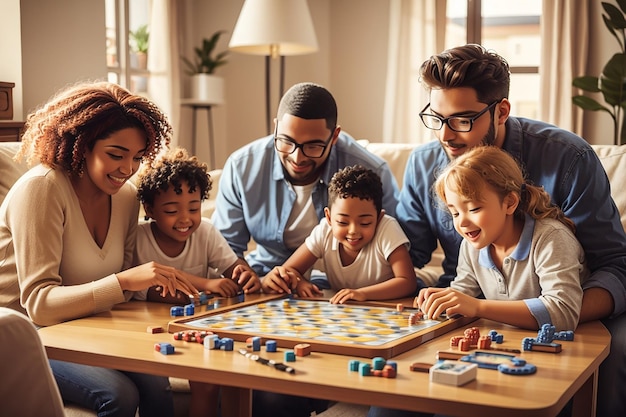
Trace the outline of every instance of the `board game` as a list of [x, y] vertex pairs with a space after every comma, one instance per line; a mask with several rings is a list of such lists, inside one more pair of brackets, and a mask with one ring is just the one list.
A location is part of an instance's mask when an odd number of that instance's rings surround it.
[[238, 341], [244, 341], [253, 336], [260, 336], [263, 344], [267, 340], [275, 340], [280, 348], [293, 348], [296, 344], [309, 343], [313, 351], [373, 358], [378, 356], [389, 359], [447, 332], [470, 323], [475, 318], [456, 318], [441, 320], [421, 320], [411, 325], [409, 317], [416, 309], [405, 309], [399, 312], [395, 304], [388, 304], [377, 302], [353, 302], [341, 305], [331, 304], [328, 300], [291, 298], [279, 296], [249, 303], [245, 302], [173, 320], [168, 324], [168, 332], [173, 333], [186, 330], [202, 330], [211, 331], [221, 337], [229, 337]]

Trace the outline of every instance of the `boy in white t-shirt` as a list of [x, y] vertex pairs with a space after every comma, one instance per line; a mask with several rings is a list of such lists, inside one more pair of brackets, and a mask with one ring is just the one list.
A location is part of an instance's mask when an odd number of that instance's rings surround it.
[[372, 171], [356, 164], [340, 170], [332, 178], [328, 186], [329, 198], [324, 217], [305, 241], [283, 265], [274, 268], [263, 282], [263, 292], [291, 293], [294, 289], [300, 297], [314, 297], [324, 295], [317, 286], [305, 279], [305, 273], [321, 258], [332, 291], [338, 292], [329, 300], [333, 303], [344, 303], [349, 300], [361, 301], [402, 298], [413, 295], [416, 289], [416, 277], [408, 252], [409, 242], [397, 221], [382, 210], [382, 184], [378, 175]]
[[[223, 237], [208, 220], [201, 217], [201, 202], [207, 198], [212, 185], [206, 164], [200, 163], [196, 157], [189, 157], [185, 149], [176, 149], [155, 162], [152, 166], [145, 166], [139, 174], [138, 196], [150, 221], [138, 226], [135, 259], [137, 264], [154, 261], [174, 267], [182, 272], [197, 289], [228, 297], [234, 296], [242, 290], [246, 293], [260, 291], [260, 280], [256, 273], [242, 260], [237, 257]], [[219, 385], [190, 381], [191, 393], [190, 416], [217, 416]], [[146, 291], [136, 293], [134, 298], [154, 301], [179, 303], [185, 295], [180, 293], [175, 297], [163, 294], [163, 288], [153, 287]]]

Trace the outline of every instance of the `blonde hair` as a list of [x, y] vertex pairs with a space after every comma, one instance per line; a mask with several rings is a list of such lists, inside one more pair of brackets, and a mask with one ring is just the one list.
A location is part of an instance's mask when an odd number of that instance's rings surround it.
[[483, 185], [487, 185], [500, 196], [501, 201], [511, 193], [517, 194], [520, 202], [514, 215], [522, 219], [525, 213], [536, 219], [552, 218], [561, 222], [575, 232], [575, 226], [572, 220], [565, 216], [560, 208], [552, 203], [550, 195], [541, 187], [526, 183], [522, 170], [513, 157], [506, 152], [495, 146], [477, 146], [451, 162], [438, 177], [434, 185], [435, 192], [442, 201], [446, 202], [445, 188], [453, 190], [461, 196], [469, 200], [482, 201], [481, 189]]

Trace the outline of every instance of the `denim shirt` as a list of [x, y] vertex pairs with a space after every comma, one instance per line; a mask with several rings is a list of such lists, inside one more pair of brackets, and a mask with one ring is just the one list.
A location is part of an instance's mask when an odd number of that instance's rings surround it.
[[[542, 186], [551, 195], [552, 199], [576, 225], [576, 235], [584, 250], [592, 275], [584, 284], [584, 288], [599, 287], [611, 292], [614, 300], [614, 309], [612, 317], [626, 311], [626, 235], [620, 221], [619, 213], [611, 196], [608, 178], [596, 154], [587, 142], [573, 133], [543, 122], [510, 116], [506, 123], [506, 135], [503, 148], [519, 161], [529, 183]], [[411, 258], [416, 267], [420, 268], [428, 263], [439, 240], [445, 255], [443, 266], [444, 272], [436, 286], [447, 286], [456, 275], [456, 267], [462, 237], [455, 231], [451, 215], [434, 194], [432, 188], [436, 176], [448, 163], [448, 157], [437, 140], [415, 148], [408, 160], [396, 215], [411, 243]]]
[[[255, 141], [234, 152], [226, 161], [220, 181], [216, 202], [216, 209], [212, 218], [213, 224], [222, 234], [239, 257], [243, 257], [251, 237], [257, 243], [256, 249], [247, 255], [246, 259], [252, 268], [260, 275], [266, 275], [274, 266], [283, 264], [296, 248], [289, 248], [285, 245], [284, 234], [290, 214], [296, 200], [296, 194], [290, 183], [285, 177], [282, 164], [275, 150], [273, 136], [270, 135]], [[347, 166], [359, 164], [377, 173], [381, 178], [383, 186], [383, 207], [388, 215], [394, 216], [399, 194], [397, 182], [385, 161], [367, 150], [346, 133], [341, 132], [324, 165], [317, 183], [312, 192], [312, 199], [318, 218], [322, 218], [328, 202], [327, 187], [334, 173]]]

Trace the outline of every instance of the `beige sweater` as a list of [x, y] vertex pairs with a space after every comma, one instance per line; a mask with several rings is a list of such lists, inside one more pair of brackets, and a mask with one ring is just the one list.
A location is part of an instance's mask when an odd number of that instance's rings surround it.
[[112, 196], [111, 222], [104, 245], [101, 249], [93, 239], [87, 227], [76, 195], [67, 176], [62, 172], [42, 166], [36, 166], [23, 175], [10, 190], [0, 209], [0, 305], [26, 312], [36, 325], [46, 326], [108, 310], [114, 305], [125, 301], [126, 297], [114, 274], [130, 266], [134, 249], [139, 206], [134, 185], [130, 183], [125, 184], [120, 191]]

